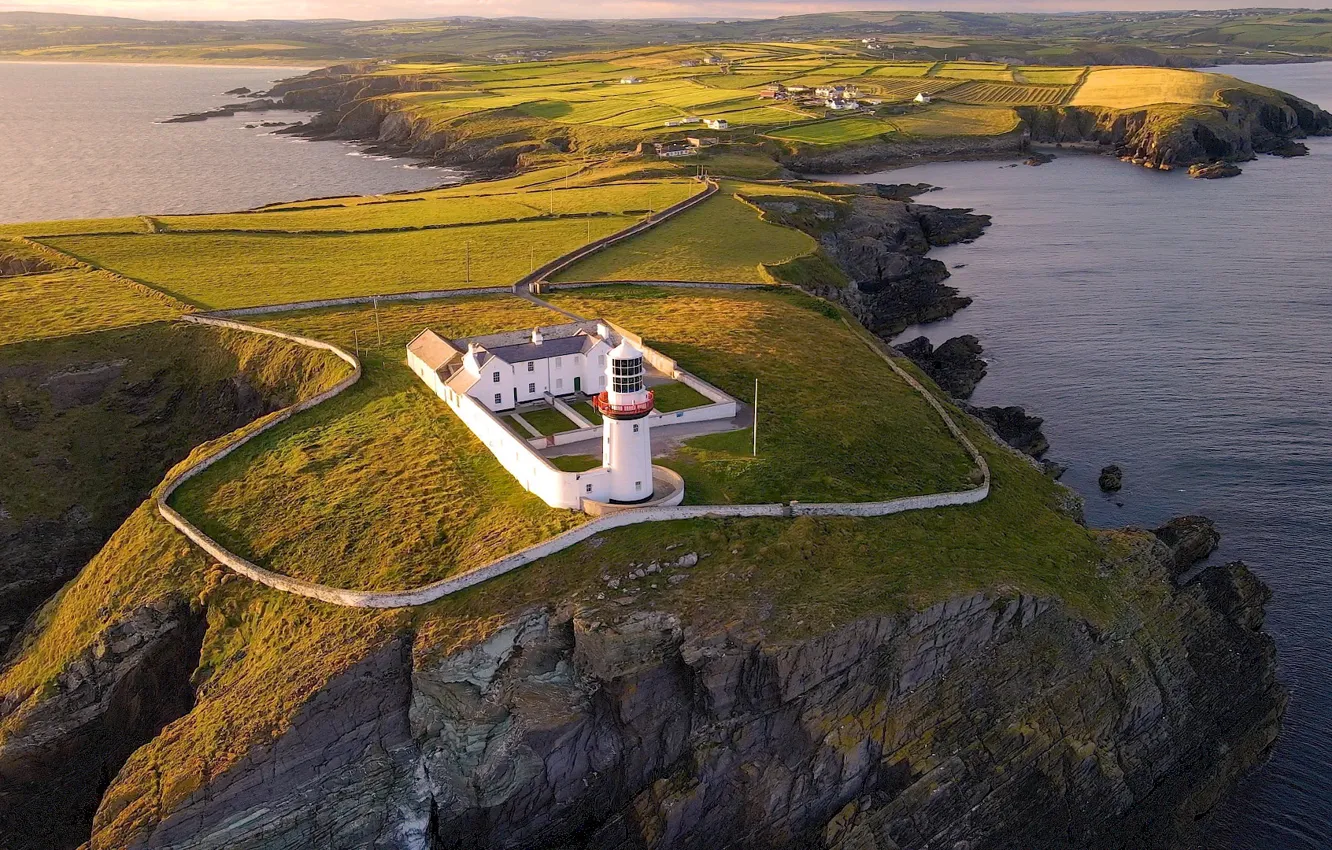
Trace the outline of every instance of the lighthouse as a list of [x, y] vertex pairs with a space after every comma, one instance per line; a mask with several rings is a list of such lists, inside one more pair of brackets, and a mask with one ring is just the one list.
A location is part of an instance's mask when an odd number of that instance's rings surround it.
[[603, 465], [610, 473], [609, 497], [612, 502], [633, 503], [651, 499], [653, 492], [652, 454], [649, 427], [649, 416], [653, 409], [653, 393], [645, 387], [644, 354], [626, 339], [609, 353], [607, 369], [607, 390], [596, 397], [594, 406], [603, 415]]

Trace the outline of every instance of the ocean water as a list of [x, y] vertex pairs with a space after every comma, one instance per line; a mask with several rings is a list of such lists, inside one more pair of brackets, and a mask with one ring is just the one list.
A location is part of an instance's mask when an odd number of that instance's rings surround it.
[[[1202, 513], [1217, 520], [1224, 539], [1218, 559], [1243, 559], [1274, 589], [1266, 624], [1278, 643], [1280, 677], [1293, 693], [1284, 729], [1271, 760], [1221, 806], [1208, 847], [1244, 850], [1328, 850], [1332, 843], [1332, 411], [1332, 139], [1313, 139], [1308, 157], [1286, 161], [1266, 156], [1245, 166], [1241, 177], [1211, 182], [1147, 171], [1105, 156], [1065, 154], [1041, 168], [990, 162], [934, 164], [853, 179], [883, 182], [926, 182], [943, 188], [920, 199], [934, 205], [971, 207], [994, 216], [994, 225], [978, 241], [933, 252], [953, 270], [952, 284], [975, 303], [952, 319], [907, 330], [902, 340], [924, 333], [937, 343], [964, 332], [980, 337], [990, 369], [972, 400], [979, 404], [1019, 404], [1044, 417], [1053, 457], [1071, 467], [1063, 480], [1085, 495], [1090, 524], [1154, 526], [1177, 514]], [[1332, 107], [1332, 63], [1234, 68], [1219, 69]], [[1114, 462], [1125, 468], [1125, 488], [1113, 498], [1100, 493], [1095, 482], [1101, 466]]]
[[221, 93], [238, 87], [266, 90], [274, 80], [300, 74], [304, 69], [0, 62], [0, 222], [147, 214], [225, 211], [302, 198], [420, 189], [458, 180], [456, 173], [445, 169], [409, 167], [405, 161], [365, 156], [355, 145], [333, 142], [314, 142], [274, 135], [267, 129], [245, 129], [245, 123], [299, 120], [307, 116], [291, 112], [246, 113], [196, 123], [166, 124], [157, 123], [180, 113], [201, 111], [240, 100]]

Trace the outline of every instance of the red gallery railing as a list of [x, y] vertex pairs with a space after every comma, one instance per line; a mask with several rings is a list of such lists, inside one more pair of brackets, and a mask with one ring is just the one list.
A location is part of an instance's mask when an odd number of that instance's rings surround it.
[[604, 391], [595, 396], [592, 401], [594, 408], [603, 414], [612, 415], [640, 415], [650, 413], [654, 406], [654, 392], [648, 389], [646, 402], [627, 405], [614, 405], [609, 402], [608, 392]]

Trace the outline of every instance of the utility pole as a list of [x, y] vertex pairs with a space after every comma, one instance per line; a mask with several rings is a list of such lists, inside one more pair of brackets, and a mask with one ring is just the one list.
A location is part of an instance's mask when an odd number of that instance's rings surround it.
[[360, 354], [359, 345], [359, 338], [358, 331], [354, 328], [354, 347], [356, 355], [359, 359]]
[[465, 282], [470, 285], [470, 241], [465, 242]]
[[549, 190], [550, 210], [550, 215], [554, 216], [555, 206], [554, 192], [553, 187]]
[[590, 243], [592, 241], [591, 232], [591, 215], [590, 212], [587, 216], [586, 221], [587, 226], [586, 243]]
[[533, 245], [530, 250], [530, 273], [534, 273], [535, 269], [535, 250]]
[[376, 328], [378, 342], [378, 346], [382, 349], [383, 344], [378, 312], [378, 299], [376, 295], [373, 299]]
[[753, 448], [752, 453], [755, 458], [757, 455], [757, 431], [759, 404], [759, 381], [756, 376], [755, 383], [755, 387], [753, 411], [754, 422], [753, 423]]

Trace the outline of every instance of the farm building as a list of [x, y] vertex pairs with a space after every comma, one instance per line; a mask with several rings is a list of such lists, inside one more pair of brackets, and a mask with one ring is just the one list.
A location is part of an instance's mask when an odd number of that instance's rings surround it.
[[667, 158], [673, 158], [696, 155], [697, 151], [691, 144], [676, 142], [670, 143], [656, 143], [654, 147], [658, 157]]
[[917, 94], [913, 100], [915, 103], [926, 104], [930, 103], [932, 99], [927, 93], [922, 92]]
[[859, 108], [859, 104], [857, 101], [838, 97], [828, 97], [825, 102], [827, 108], [838, 111], [847, 110], [853, 110]]
[[786, 88], [780, 83], [774, 83], [767, 86], [759, 92], [759, 96], [763, 98], [782, 100], [787, 99], [788, 96]]
[[642, 82], [642, 79], [635, 76], [631, 76], [622, 78], [618, 81], [622, 84], [638, 84]]
[[729, 122], [725, 119], [704, 119], [704, 123], [709, 129], [720, 130], [724, 130], [729, 129]]
[[720, 137], [690, 136], [686, 138], [686, 142], [695, 148], [709, 147], [720, 143]]

